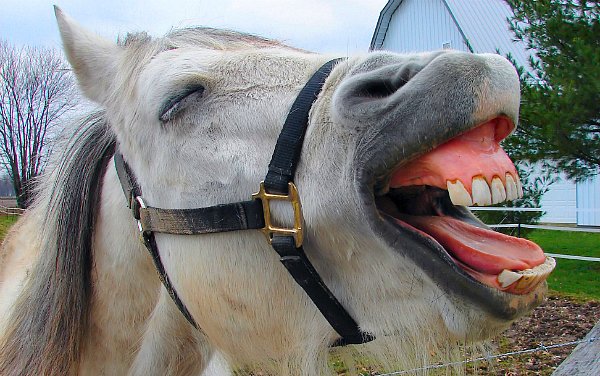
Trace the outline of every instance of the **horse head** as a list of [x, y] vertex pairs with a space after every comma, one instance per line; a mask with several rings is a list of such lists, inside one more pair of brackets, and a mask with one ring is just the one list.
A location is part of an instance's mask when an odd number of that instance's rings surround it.
[[[553, 264], [534, 243], [490, 231], [465, 206], [488, 205], [518, 198], [523, 193], [515, 167], [498, 144], [516, 128], [519, 110], [519, 81], [513, 65], [498, 55], [443, 51], [409, 54], [378, 52], [345, 58], [337, 62], [312, 106], [294, 179], [303, 209], [304, 252], [328, 288], [363, 331], [373, 334], [394, 357], [464, 340], [476, 341], [490, 337], [541, 302], [546, 290], [545, 279]], [[254, 36], [205, 28], [176, 31], [158, 40], [140, 33], [117, 45], [88, 32], [59, 11], [57, 16], [65, 51], [84, 94], [103, 108], [119, 149], [142, 190], [145, 203], [155, 208], [189, 209], [249, 200], [265, 175], [276, 141], [296, 96], [313, 73], [331, 57], [307, 52]], [[157, 249], [175, 289], [209, 344], [233, 360], [249, 363], [293, 358], [310, 375], [309, 359], [317, 359], [339, 336], [282, 266], [278, 257], [260, 231], [248, 230], [198, 235], [156, 234]], [[291, 227], [295, 218], [287, 204], [274, 202], [270, 210], [273, 221]], [[130, 224], [125, 236], [136, 238], [134, 218], [125, 215], [112, 220]], [[121, 193], [102, 199], [127, 204]]]

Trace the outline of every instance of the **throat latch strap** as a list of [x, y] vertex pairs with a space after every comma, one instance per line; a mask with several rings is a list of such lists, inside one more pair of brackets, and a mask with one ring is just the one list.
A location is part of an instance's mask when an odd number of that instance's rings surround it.
[[[260, 229], [279, 256], [281, 262], [296, 282], [306, 293], [332, 327], [341, 337], [332, 346], [364, 343], [373, 340], [374, 336], [361, 330], [356, 322], [328, 288], [305, 254], [303, 247], [303, 220], [299, 196], [296, 188], [292, 181], [299, 161], [305, 133], [308, 126], [309, 112], [331, 70], [340, 59], [336, 59], [324, 64], [309, 80], [296, 99], [292, 106], [276, 144], [267, 175], [258, 192], [253, 195], [253, 200], [249, 201], [192, 209], [163, 209], [146, 206], [141, 196], [141, 190], [128, 166], [119, 152], [115, 156], [115, 164], [122, 187], [134, 217], [138, 222], [144, 244], [151, 254], [163, 284], [182, 313], [193, 326], [198, 326], [175, 290], [163, 266], [153, 233], [162, 233], [192, 235], [252, 229]], [[287, 200], [293, 206], [295, 223], [293, 228], [281, 228], [273, 225], [270, 216], [270, 200]]]
[[[156, 269], [159, 275], [160, 280], [179, 310], [190, 324], [197, 329], [199, 328], [193, 317], [177, 293], [165, 269], [161, 259], [155, 237], [153, 231], [143, 231], [140, 226], [140, 239], [150, 254]], [[116, 170], [128, 203], [128, 207], [132, 210], [133, 216], [140, 224], [140, 212], [145, 209], [141, 197], [142, 192], [136, 180], [129, 167], [124, 160], [121, 153], [117, 152], [114, 156]]]

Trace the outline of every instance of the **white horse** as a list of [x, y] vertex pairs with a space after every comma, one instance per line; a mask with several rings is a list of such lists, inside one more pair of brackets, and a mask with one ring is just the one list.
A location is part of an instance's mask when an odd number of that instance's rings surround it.
[[[259, 229], [196, 235], [154, 233], [160, 260], [181, 304], [177, 305], [161, 282], [152, 259], [142, 242], [112, 159], [115, 149], [123, 156], [149, 207], [168, 209], [200, 208], [249, 200], [266, 173], [274, 147], [293, 100], [315, 71], [332, 57], [306, 52], [255, 36], [205, 28], [178, 30], [158, 40], [143, 34], [129, 35], [122, 44], [113, 44], [85, 30], [57, 9], [56, 13], [65, 51], [83, 93], [103, 108], [79, 125], [51, 173], [47, 176], [35, 205], [21, 218], [5, 241], [0, 260], [0, 375], [199, 375], [217, 352], [232, 371], [256, 370], [275, 375], [327, 375], [329, 347], [341, 336], [289, 274]], [[490, 231], [464, 207], [493, 204], [518, 197], [522, 192], [515, 168], [498, 144], [516, 127], [519, 104], [519, 82], [513, 66], [500, 56], [445, 52], [404, 55], [378, 52], [338, 60], [309, 112], [308, 126], [293, 180], [298, 189], [304, 220], [299, 224], [286, 203], [273, 203], [271, 215], [279, 225], [302, 225], [304, 234], [303, 250], [327, 288], [363, 334], [375, 336], [374, 341], [345, 348], [367, 354], [363, 359], [396, 368], [418, 366], [437, 359], [465, 356], [457, 345], [476, 342], [498, 333], [542, 300], [552, 263], [535, 244]], [[189, 311], [189, 322], [180, 310]]]

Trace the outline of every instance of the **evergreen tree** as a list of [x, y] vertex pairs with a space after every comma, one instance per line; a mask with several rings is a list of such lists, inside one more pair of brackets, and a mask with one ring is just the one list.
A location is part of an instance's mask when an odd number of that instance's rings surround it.
[[516, 159], [534, 162], [542, 160], [551, 161], [556, 171], [564, 171], [570, 178], [580, 179], [600, 173], [600, 3], [596, 1], [576, 0], [506, 0], [513, 10], [514, 16], [508, 21], [516, 39], [525, 42], [531, 52], [530, 67], [517, 67], [520, 74], [522, 90], [522, 101], [519, 130], [505, 142], [506, 151]]

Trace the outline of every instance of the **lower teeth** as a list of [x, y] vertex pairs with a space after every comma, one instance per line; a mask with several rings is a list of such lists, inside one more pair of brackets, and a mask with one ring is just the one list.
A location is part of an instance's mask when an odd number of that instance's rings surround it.
[[546, 261], [542, 264], [533, 268], [517, 272], [505, 269], [497, 277], [498, 282], [502, 288], [506, 288], [515, 284], [516, 282], [515, 288], [518, 290], [523, 290], [532, 287], [542, 281], [545, 280], [555, 267], [556, 263], [554, 259], [550, 257], [546, 257]]

